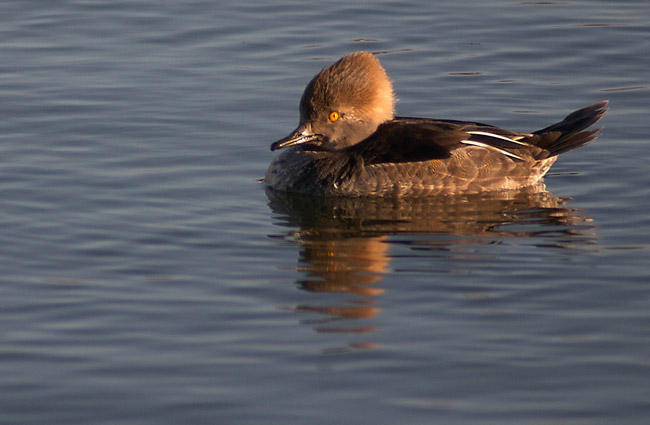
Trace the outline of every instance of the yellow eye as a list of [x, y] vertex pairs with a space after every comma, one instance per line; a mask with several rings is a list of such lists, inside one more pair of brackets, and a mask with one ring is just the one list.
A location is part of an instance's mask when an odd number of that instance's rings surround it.
[[339, 113], [335, 111], [333, 112], [331, 112], [329, 116], [330, 121], [334, 122], [338, 120], [339, 118]]

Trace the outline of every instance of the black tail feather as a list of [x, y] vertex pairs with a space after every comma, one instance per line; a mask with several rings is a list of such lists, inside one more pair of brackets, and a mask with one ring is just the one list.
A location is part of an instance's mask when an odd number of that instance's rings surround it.
[[548, 151], [548, 156], [555, 156], [582, 146], [597, 138], [600, 128], [586, 131], [582, 131], [595, 123], [599, 120], [606, 114], [608, 101], [602, 101], [595, 104], [579, 110], [572, 113], [560, 122], [533, 133], [540, 138], [534, 144]]

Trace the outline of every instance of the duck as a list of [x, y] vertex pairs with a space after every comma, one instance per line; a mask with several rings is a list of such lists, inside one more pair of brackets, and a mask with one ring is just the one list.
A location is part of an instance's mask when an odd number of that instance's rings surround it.
[[395, 97], [391, 80], [375, 55], [363, 50], [345, 56], [322, 70], [307, 84], [299, 103], [299, 125], [289, 135], [271, 144], [271, 151], [284, 150], [269, 163], [263, 182], [272, 190], [310, 196], [395, 197], [469, 194], [513, 190], [536, 185], [550, 169], [559, 155], [583, 146], [597, 138], [601, 129], [587, 129], [606, 114], [608, 101], [602, 101], [571, 113], [561, 121], [532, 133], [512, 131], [485, 124], [467, 121], [395, 116]]

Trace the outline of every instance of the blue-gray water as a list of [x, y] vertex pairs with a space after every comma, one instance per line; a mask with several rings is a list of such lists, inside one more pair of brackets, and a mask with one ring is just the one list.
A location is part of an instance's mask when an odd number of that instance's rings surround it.
[[[291, 2], [55, 1], [0, 2], [0, 424], [647, 424], [650, 416], [650, 52], [650, 3], [643, 1], [469, 1]], [[533, 131], [559, 120], [568, 112], [606, 98], [611, 101], [602, 136], [589, 146], [562, 156], [546, 179], [547, 193], [518, 193], [510, 198], [474, 197], [404, 201], [322, 201], [268, 194], [259, 180], [272, 156], [267, 147], [296, 126], [298, 98], [314, 73], [344, 54], [361, 49], [377, 52], [394, 81], [401, 115], [477, 120], [517, 130]]]

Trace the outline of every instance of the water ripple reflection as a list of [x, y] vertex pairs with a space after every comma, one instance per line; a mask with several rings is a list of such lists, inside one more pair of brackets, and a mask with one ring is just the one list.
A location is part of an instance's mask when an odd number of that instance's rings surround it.
[[[587, 249], [595, 245], [594, 223], [583, 212], [567, 207], [566, 200], [555, 196], [541, 185], [517, 191], [492, 194], [433, 197], [418, 199], [337, 198], [318, 198], [289, 194], [267, 189], [270, 209], [281, 217], [281, 226], [290, 229], [270, 237], [283, 239], [297, 245], [299, 250], [296, 268], [302, 276], [295, 282], [299, 288], [310, 292], [351, 294], [352, 297], [320, 300], [326, 304], [298, 305], [292, 309], [297, 312], [318, 313], [327, 318], [308, 322], [320, 332], [368, 333], [376, 330], [374, 326], [330, 325], [335, 322], [372, 318], [381, 312], [377, 299], [386, 291], [378, 284], [391, 270], [391, 262], [397, 258], [395, 253], [391, 253], [391, 246], [406, 246], [413, 257], [434, 253], [451, 259], [462, 257], [485, 263], [494, 261], [493, 252], [466, 247], [500, 244], [521, 244], [525, 239], [538, 248]], [[400, 272], [418, 270], [415, 266]]]

